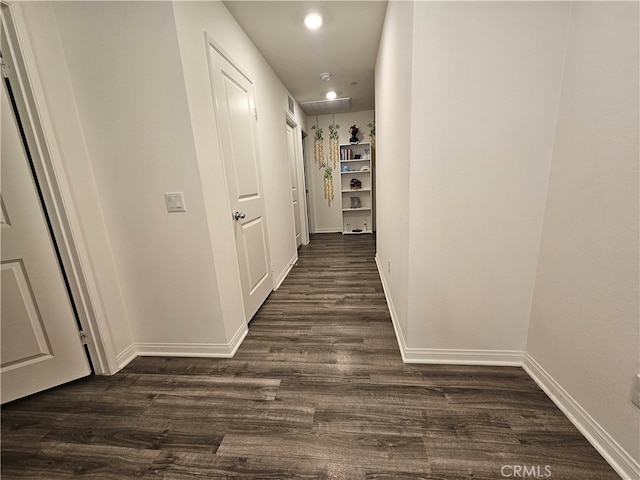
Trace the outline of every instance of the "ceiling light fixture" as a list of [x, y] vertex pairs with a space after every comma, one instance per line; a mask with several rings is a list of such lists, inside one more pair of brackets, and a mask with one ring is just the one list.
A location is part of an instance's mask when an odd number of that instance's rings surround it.
[[324, 81], [329, 82], [332, 76], [332, 74], [328, 72], [327, 72], [320, 74], [320, 78]]
[[307, 28], [315, 30], [321, 26], [323, 21], [322, 16], [317, 13], [314, 12], [307, 14], [304, 19], [304, 22], [307, 27]]
[[326, 94], [326, 98], [329, 100], [334, 100], [337, 96], [336, 92], [334, 91], [330, 91]]

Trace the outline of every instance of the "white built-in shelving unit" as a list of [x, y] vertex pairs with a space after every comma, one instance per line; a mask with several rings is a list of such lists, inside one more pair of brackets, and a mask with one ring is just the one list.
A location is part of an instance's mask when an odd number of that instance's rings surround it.
[[[373, 170], [371, 144], [363, 142], [356, 144], [340, 144], [341, 195], [342, 199], [342, 234], [355, 234], [372, 233], [373, 225]], [[360, 181], [360, 189], [353, 185]]]

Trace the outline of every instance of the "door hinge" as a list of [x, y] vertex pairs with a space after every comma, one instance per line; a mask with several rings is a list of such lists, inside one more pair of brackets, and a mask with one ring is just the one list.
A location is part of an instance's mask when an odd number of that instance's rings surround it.
[[87, 337], [84, 331], [80, 330], [79, 333], [80, 338], [82, 345], [87, 345]]
[[254, 115], [256, 122], [258, 119], [258, 113], [257, 108], [254, 107]]
[[6, 79], [7, 78], [9, 78], [8, 71], [8, 67], [6, 63], [2, 57], [0, 57], [0, 62], [2, 74], [2, 77]]

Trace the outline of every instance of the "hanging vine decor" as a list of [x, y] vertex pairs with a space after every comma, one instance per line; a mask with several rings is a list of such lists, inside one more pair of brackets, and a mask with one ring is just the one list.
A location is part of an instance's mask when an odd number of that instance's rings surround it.
[[334, 194], [333, 179], [332, 174], [333, 168], [325, 163], [324, 162], [322, 166], [326, 168], [325, 169], [323, 178], [324, 184], [324, 198], [328, 200], [328, 205], [331, 206], [331, 204], [334, 199]]
[[334, 122], [328, 126], [330, 134], [329, 144], [330, 150], [329, 157], [333, 168], [337, 168], [339, 159], [339, 138], [338, 129], [341, 127]]
[[314, 161], [321, 167], [324, 162], [323, 132], [321, 128], [317, 124], [317, 117], [316, 119], [316, 124], [311, 127], [315, 132], [314, 139]]
[[370, 132], [369, 134], [371, 146], [374, 147], [375, 145], [375, 122], [373, 122], [366, 125], [370, 128]]
[[[324, 198], [328, 201], [328, 205], [331, 206], [331, 204], [334, 199], [333, 177], [332, 176], [333, 168], [325, 162], [324, 154], [323, 135], [323, 130], [319, 126], [317, 116], [316, 119], [316, 124], [311, 127], [315, 132], [314, 139], [314, 160], [318, 165], [320, 169], [324, 169], [323, 176]], [[333, 124], [329, 128], [332, 133]], [[337, 160], [335, 160], [334, 165], [337, 166]]]

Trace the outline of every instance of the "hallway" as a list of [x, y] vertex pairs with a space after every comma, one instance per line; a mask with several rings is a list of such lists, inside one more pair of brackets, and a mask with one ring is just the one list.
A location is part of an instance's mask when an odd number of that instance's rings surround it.
[[249, 326], [249, 334], [233, 359], [139, 357], [113, 377], [92, 377], [2, 407], [2, 475], [5, 480], [23, 478], [51, 480], [74, 477], [99, 479], [286, 478], [379, 479], [496, 479], [512, 477], [516, 467], [525, 466], [555, 480], [618, 479], [615, 473], [521, 368], [402, 364], [376, 266], [374, 236], [312, 235], [311, 245], [300, 247], [298, 263], [278, 291], [272, 293]]

